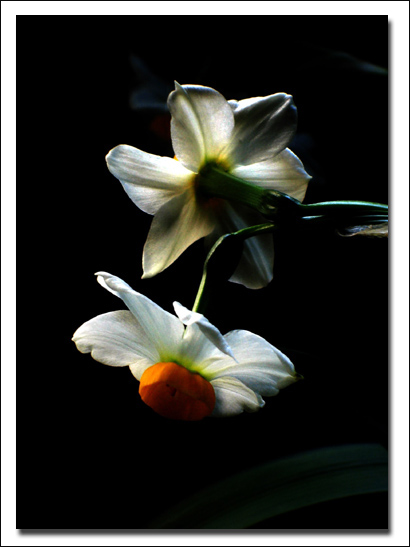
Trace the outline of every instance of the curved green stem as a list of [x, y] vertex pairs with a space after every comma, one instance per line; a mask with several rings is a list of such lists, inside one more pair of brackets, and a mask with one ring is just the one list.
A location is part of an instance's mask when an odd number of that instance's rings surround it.
[[[271, 223], [264, 223], [239, 230], [239, 231], [223, 235], [218, 239], [209, 252], [204, 263], [203, 272], [200, 284], [192, 310], [195, 312], [203, 313], [207, 305], [212, 283], [209, 278], [209, 269], [222, 253], [229, 255], [230, 247], [236, 246], [248, 238], [265, 233], [272, 233], [277, 227]], [[231, 276], [224, 272], [227, 279]], [[243, 251], [240, 248], [240, 253]]]

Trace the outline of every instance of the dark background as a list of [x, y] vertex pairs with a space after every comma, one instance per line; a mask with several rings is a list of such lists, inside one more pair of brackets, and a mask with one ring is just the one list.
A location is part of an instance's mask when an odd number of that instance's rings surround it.
[[[176, 263], [155, 278], [142, 280], [141, 256], [152, 218], [136, 208], [106, 167], [104, 157], [117, 144], [128, 144], [159, 155], [172, 155], [165, 101], [174, 81], [212, 86], [230, 100], [281, 92], [292, 93], [299, 115], [298, 133], [291, 146], [312, 176], [305, 202], [353, 198], [388, 203], [388, 33], [387, 16], [281, 17], [241, 16], [137, 16], [131, 17], [21, 16], [17, 18], [18, 149], [18, 272], [18, 479], [17, 528], [34, 529], [148, 528], [152, 517], [212, 482], [269, 460], [321, 447], [370, 442], [388, 446], [387, 240], [340, 237], [330, 230], [312, 232], [293, 230], [275, 235], [275, 280], [266, 288], [256, 292], [228, 282], [220, 285], [206, 315], [223, 333], [240, 328], [258, 333], [287, 354], [305, 379], [270, 399], [261, 413], [195, 423], [170, 422], [154, 414], [138, 397], [138, 384], [127, 368], [109, 368], [76, 351], [71, 336], [83, 322], [99, 314], [124, 308], [124, 304], [97, 284], [93, 273], [101, 269], [117, 275], [170, 312], [173, 300], [192, 307], [200, 280], [205, 251], [201, 241], [189, 248]], [[270, 528], [387, 528], [387, 496], [374, 495], [321, 505], [265, 523]]]

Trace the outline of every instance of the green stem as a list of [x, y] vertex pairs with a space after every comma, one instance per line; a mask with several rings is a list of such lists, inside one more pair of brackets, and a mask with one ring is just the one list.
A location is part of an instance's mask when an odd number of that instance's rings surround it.
[[203, 272], [201, 280], [192, 310], [193, 312], [203, 313], [207, 306], [212, 282], [210, 282], [208, 274], [209, 272], [209, 267], [217, 258], [217, 254], [226, 253], [229, 251], [228, 247], [234, 244], [242, 243], [247, 238], [266, 233], [272, 233], [277, 227], [271, 223], [262, 224], [242, 229], [238, 231], [221, 236], [213, 246], [209, 252], [204, 263]]
[[300, 204], [299, 209], [303, 216], [325, 215], [334, 217], [353, 216], [359, 216], [369, 214], [383, 214], [387, 215], [388, 211], [388, 206], [383, 204], [370, 202], [356, 201], [331, 201], [312, 204]]
[[247, 205], [252, 208], [259, 210], [263, 206], [264, 196], [264, 189], [246, 181], [238, 178], [216, 167], [212, 164], [208, 164], [200, 173], [197, 178], [197, 190], [199, 194], [207, 198], [216, 197], [225, 199]]
[[271, 223], [262, 223], [264, 224], [257, 225], [242, 229], [238, 231], [231, 233], [230, 235], [234, 236], [243, 241], [247, 238], [266, 233], [273, 233], [277, 227]]
[[194, 312], [201, 313], [205, 308], [207, 304], [207, 299], [205, 299], [205, 294], [206, 276], [204, 272], [200, 283], [200, 284], [192, 310]]
[[374, 215], [369, 215], [350, 216], [338, 217], [333, 217], [325, 215], [306, 216], [301, 218], [299, 222], [307, 223], [304, 225], [314, 227], [312, 226], [323, 225], [340, 227], [359, 226], [366, 226], [376, 224], [383, 224], [388, 222], [388, 215], [384, 214], [378, 215]]
[[206, 198], [217, 197], [248, 206], [258, 211], [269, 220], [279, 223], [288, 223], [304, 217], [323, 216], [333, 219], [349, 221], [352, 216], [357, 217], [364, 215], [388, 214], [388, 206], [380, 203], [347, 200], [322, 202], [313, 204], [303, 204], [297, 200], [279, 191], [265, 189], [248, 182], [220, 169], [216, 165], [211, 163], [203, 168], [197, 178], [197, 192]]

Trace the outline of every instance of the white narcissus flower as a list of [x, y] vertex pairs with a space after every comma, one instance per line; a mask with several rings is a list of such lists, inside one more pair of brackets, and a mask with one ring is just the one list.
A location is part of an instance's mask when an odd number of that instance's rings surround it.
[[[171, 265], [190, 244], [205, 236], [211, 246], [221, 235], [264, 222], [262, 215], [244, 205], [218, 198], [204, 198], [199, 189], [200, 175], [208, 165], [212, 165], [225, 172], [263, 188], [280, 191], [300, 201], [304, 199], [310, 176], [306, 173], [300, 160], [287, 147], [296, 130], [297, 113], [291, 96], [283, 93], [229, 102], [217, 91], [208, 87], [189, 85], [180, 86], [176, 82], [176, 89], [169, 94], [168, 103], [171, 114], [171, 136], [176, 159], [153, 155], [127, 145], [120, 145], [110, 151], [106, 158], [109, 170], [122, 184], [127, 194], [138, 207], [154, 217], [143, 252], [143, 278], [152, 277]], [[230, 280], [255, 289], [267, 285], [273, 277], [273, 236], [265, 234], [245, 240], [243, 256]]]
[[129, 366], [134, 377], [140, 381], [139, 392], [143, 401], [161, 415], [170, 419], [199, 420], [210, 415], [220, 417], [232, 416], [244, 412], [255, 412], [265, 405], [262, 396], [272, 396], [299, 378], [290, 359], [262, 338], [248, 331], [238, 330], [230, 332], [224, 336], [201, 314], [191, 312], [179, 303], [173, 303], [177, 317], [165, 311], [146, 297], [136, 292], [121, 279], [104, 272], [97, 272], [97, 279], [102, 286], [123, 300], [129, 310], [115, 311], [100, 315], [83, 324], [74, 334], [73, 340], [81, 353], [91, 353], [92, 357], [102, 363], [113, 366]]

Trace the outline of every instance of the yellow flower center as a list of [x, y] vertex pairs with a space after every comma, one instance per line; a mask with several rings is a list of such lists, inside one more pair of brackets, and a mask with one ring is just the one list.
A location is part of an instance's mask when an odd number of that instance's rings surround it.
[[[230, 168], [228, 161], [224, 158], [220, 158], [216, 161], [214, 160], [206, 163], [192, 179], [192, 189], [198, 204], [200, 206], [206, 210], [211, 211], [217, 214], [224, 214], [225, 206], [225, 199], [218, 197], [211, 197], [204, 195], [201, 189], [201, 173], [211, 167], [217, 167], [223, 171], [229, 172]], [[175, 155], [173, 160], [179, 161]]]
[[162, 362], [154, 365], [145, 370], [140, 381], [139, 393], [143, 401], [161, 416], [171, 419], [193, 421], [201, 420], [212, 413], [215, 405], [215, 393], [211, 384], [201, 376], [173, 362]]

